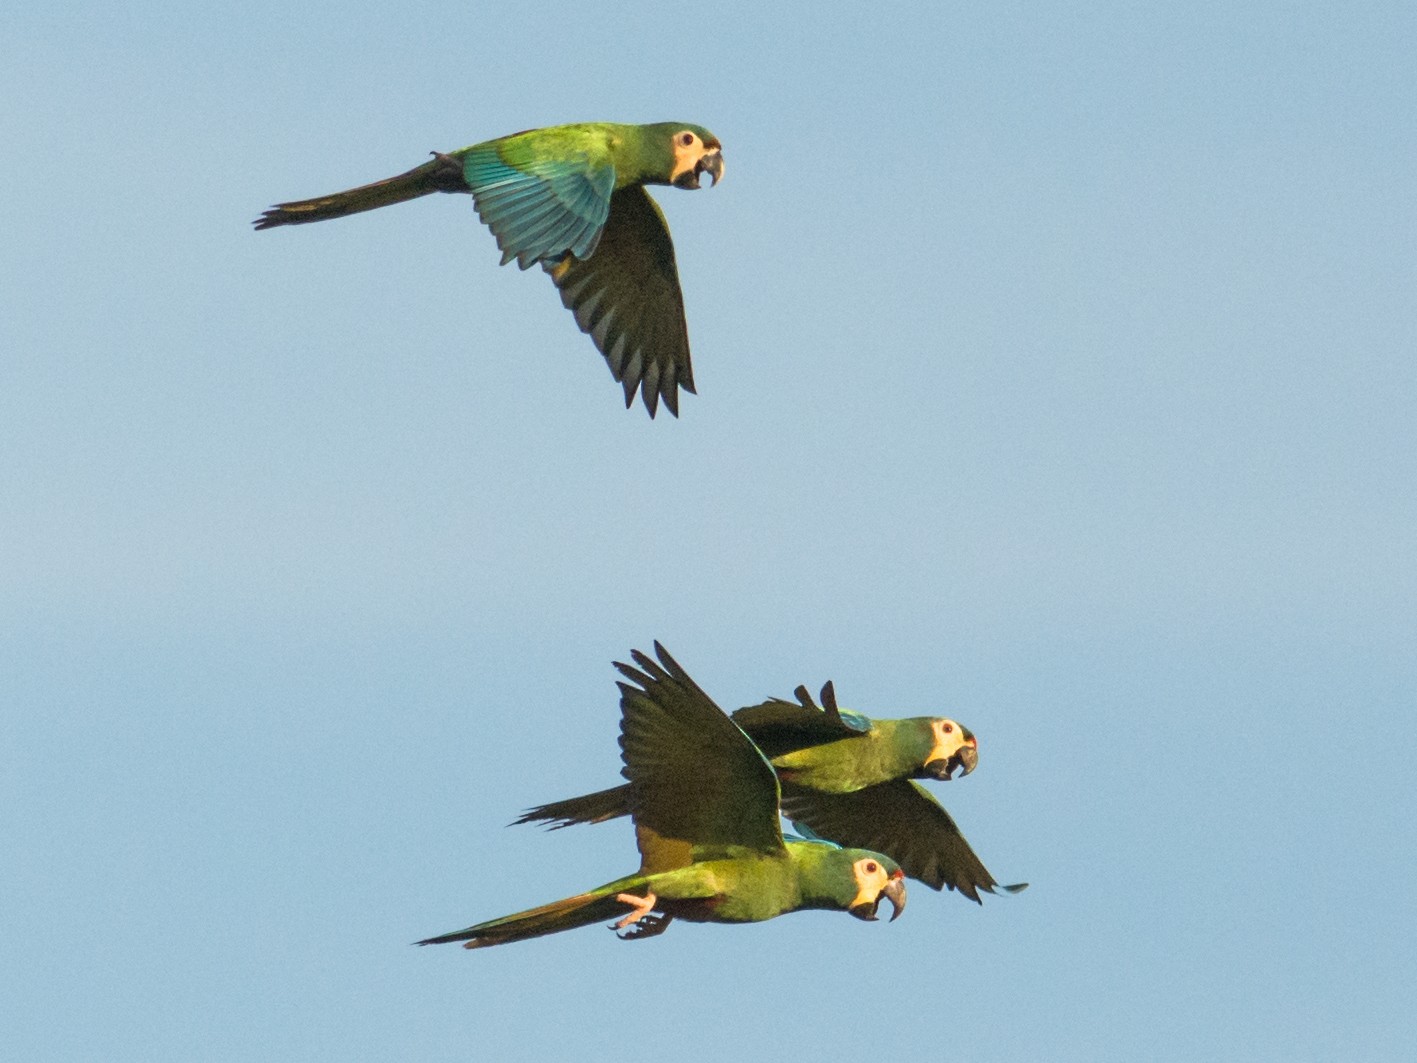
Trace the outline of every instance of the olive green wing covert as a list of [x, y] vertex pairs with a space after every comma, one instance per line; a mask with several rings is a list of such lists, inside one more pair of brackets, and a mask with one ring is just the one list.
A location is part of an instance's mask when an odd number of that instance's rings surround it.
[[608, 215], [593, 254], [583, 256], [573, 249], [557, 261], [542, 262], [582, 331], [590, 335], [623, 389], [627, 408], [632, 404], [637, 390], [652, 417], [661, 399], [672, 414], [678, 416], [678, 388], [695, 393], [683, 301], [670, 234], [662, 212], [645, 188], [633, 184], [611, 195]]
[[[778, 814], [779, 788], [775, 771], [751, 741], [656, 642], [658, 662], [635, 650], [635, 667], [621, 663], [615, 665], [630, 682], [621, 682], [621, 723], [622, 773], [630, 782], [632, 808], [647, 865], [664, 866], [666, 844], [677, 841], [680, 859], [689, 851], [697, 861], [744, 849], [771, 854], [785, 850]], [[647, 837], [658, 846], [653, 853], [645, 850]]]
[[950, 888], [979, 903], [979, 890], [992, 893], [996, 888], [1015, 893], [1027, 884], [1000, 886], [970, 847], [950, 815], [926, 789], [912, 780], [900, 779], [848, 793], [823, 793], [785, 785], [781, 803], [783, 816], [806, 826], [812, 833], [846, 847], [869, 849], [892, 857], [908, 875], [936, 889]]

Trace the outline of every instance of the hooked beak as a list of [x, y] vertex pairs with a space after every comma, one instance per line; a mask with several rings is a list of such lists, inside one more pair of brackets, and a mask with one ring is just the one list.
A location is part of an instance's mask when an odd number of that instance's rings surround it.
[[859, 904], [848, 909], [851, 914], [865, 921], [876, 921], [878, 909], [882, 896], [890, 902], [892, 911], [889, 921], [894, 921], [904, 910], [906, 903], [906, 888], [904, 874], [901, 870], [897, 869], [877, 896], [873, 902]]
[[682, 174], [673, 182], [677, 187], [685, 189], [696, 189], [700, 187], [700, 175], [706, 173], [712, 178], [712, 183], [715, 187], [722, 179], [724, 168], [724, 162], [720, 148], [713, 148], [702, 155], [692, 169]]
[[943, 760], [938, 759], [927, 762], [924, 766], [924, 771], [933, 778], [943, 781], [951, 780], [955, 771], [960, 769], [961, 777], [968, 775], [978, 766], [978, 747], [971, 742], [971, 744], [963, 746], [948, 758]]
[[714, 186], [721, 182], [724, 171], [724, 162], [721, 149], [716, 148], [702, 156], [696, 167], [696, 171], [709, 174]]
[[897, 869], [883, 890], [883, 894], [892, 905], [892, 914], [889, 921], [894, 921], [904, 911], [906, 904], [906, 885], [903, 871]]

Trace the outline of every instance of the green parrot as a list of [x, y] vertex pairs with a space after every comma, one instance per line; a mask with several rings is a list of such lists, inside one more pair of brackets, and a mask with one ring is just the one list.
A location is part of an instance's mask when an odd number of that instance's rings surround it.
[[439, 192], [471, 193], [479, 217], [494, 232], [504, 265], [514, 259], [523, 270], [538, 262], [548, 272], [582, 331], [590, 335], [623, 388], [628, 409], [637, 391], [652, 418], [660, 400], [677, 417], [679, 388], [694, 393], [686, 320], [672, 243], [664, 215], [644, 187], [653, 183], [695, 190], [706, 172], [717, 185], [725, 169], [719, 140], [701, 126], [684, 123], [635, 124], [583, 123], [520, 132], [448, 153], [433, 152], [433, 160], [398, 176], [327, 196], [278, 204], [253, 222], [257, 230], [340, 217]]
[[[953, 720], [939, 717], [875, 720], [838, 707], [831, 682], [822, 687], [822, 708], [814, 703], [804, 686], [796, 688], [797, 703], [776, 699], [735, 711], [731, 717], [771, 761], [781, 781], [781, 812], [801, 830], [842, 845], [870, 849], [890, 856], [912, 877], [937, 890], [947, 887], [981, 904], [979, 892], [1018, 892], [1027, 884], [1000, 886], [980, 861], [948, 813], [916, 778], [951, 779], [956, 770], [967, 776], [978, 764], [977, 740], [969, 730]], [[555, 828], [578, 823], [599, 822], [629, 813], [631, 806], [630, 787], [622, 786], [529, 809], [515, 823], [548, 822]]]
[[778, 776], [756, 746], [656, 642], [658, 662], [634, 650], [635, 666], [615, 664], [629, 682], [621, 682], [621, 757], [641, 860], [639, 871], [582, 894], [418, 942], [422, 945], [459, 942], [472, 949], [539, 936], [611, 919], [623, 939], [638, 939], [662, 933], [674, 918], [700, 922], [755, 922], [803, 909], [843, 910], [872, 921], [882, 898], [891, 902], [893, 921], [905, 907], [905, 874], [890, 858], [862, 849], [844, 848], [817, 840], [785, 840], [780, 828]]

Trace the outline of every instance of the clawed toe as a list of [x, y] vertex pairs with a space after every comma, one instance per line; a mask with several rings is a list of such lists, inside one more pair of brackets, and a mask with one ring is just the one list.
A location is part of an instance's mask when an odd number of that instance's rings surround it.
[[656, 936], [664, 932], [673, 918], [668, 915], [649, 915], [642, 918], [632, 927], [617, 935], [621, 940], [630, 941]]

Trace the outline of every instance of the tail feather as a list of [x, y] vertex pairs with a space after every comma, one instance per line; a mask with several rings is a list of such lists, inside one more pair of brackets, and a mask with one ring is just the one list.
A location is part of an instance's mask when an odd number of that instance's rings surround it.
[[624, 914], [630, 906], [616, 899], [618, 887], [610, 886], [473, 926], [463, 930], [425, 939], [415, 944], [422, 945], [464, 942], [464, 948], [478, 948], [536, 937], [605, 921]]
[[284, 225], [314, 222], [379, 208], [437, 192], [466, 192], [470, 190], [464, 178], [461, 160], [454, 156], [436, 153], [433, 160], [400, 175], [345, 191], [305, 200], [277, 204], [253, 222], [256, 231]]
[[631, 790], [627, 784], [585, 795], [550, 803], [527, 810], [512, 825], [540, 822], [548, 823], [551, 830], [575, 824], [596, 823], [630, 814], [631, 809]]

